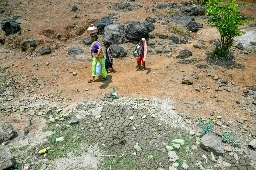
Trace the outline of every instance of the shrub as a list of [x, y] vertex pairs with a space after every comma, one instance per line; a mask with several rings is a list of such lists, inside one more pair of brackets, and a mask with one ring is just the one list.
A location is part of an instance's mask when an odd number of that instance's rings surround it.
[[230, 47], [232, 46], [234, 40], [234, 36], [235, 37], [240, 35], [244, 33], [239, 29], [238, 25], [242, 25], [251, 20], [245, 20], [238, 10], [239, 5], [235, 3], [235, 0], [227, 0], [227, 2], [226, 3], [220, 0], [209, 0], [206, 4], [206, 13], [211, 16], [210, 17], [208, 21], [208, 24], [213, 27], [217, 28], [221, 36], [220, 43], [215, 49], [212, 54], [212, 57], [217, 58], [225, 58], [228, 56]]

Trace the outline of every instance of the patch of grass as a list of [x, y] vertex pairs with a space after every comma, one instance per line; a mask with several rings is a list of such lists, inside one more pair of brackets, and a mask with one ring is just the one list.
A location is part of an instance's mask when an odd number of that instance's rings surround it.
[[14, 80], [11, 78], [9, 70], [1, 69], [1, 66], [0, 68], [0, 92], [4, 91], [5, 89], [9, 87], [13, 87], [14, 83]]
[[64, 99], [64, 93], [61, 89], [60, 92], [58, 89], [56, 92], [56, 97], [59, 99]]
[[[77, 155], [84, 151], [79, 149], [82, 142], [82, 137], [78, 135], [77, 134], [78, 128], [77, 130], [76, 126], [70, 126], [67, 130], [63, 131], [60, 130], [62, 129], [55, 129], [55, 133], [52, 135], [48, 137], [48, 141], [41, 146], [41, 149], [46, 148], [50, 148], [48, 151], [47, 155], [46, 153], [46, 158], [53, 160], [57, 158], [67, 157], [67, 154], [70, 153], [74, 153]], [[64, 141], [58, 141], [57, 143], [56, 139], [62, 137], [64, 138]]]
[[145, 162], [146, 161], [150, 161], [159, 156], [159, 153], [156, 151], [151, 151], [153, 152], [146, 153], [144, 157]]
[[138, 165], [137, 165], [135, 160], [131, 160], [126, 158], [120, 157], [114, 157], [116, 158], [110, 157], [106, 157], [108, 158], [105, 158], [101, 168], [103, 170], [108, 170], [112, 169], [119, 170], [131, 170], [140, 169]]
[[29, 145], [26, 145], [21, 147], [20, 146], [19, 150], [23, 151], [28, 149]]
[[167, 10], [167, 14], [169, 17], [173, 17], [177, 15], [178, 14], [177, 10], [173, 8], [169, 8], [168, 12]]
[[242, 143], [238, 140], [235, 140], [234, 137], [234, 133], [230, 130], [231, 131], [226, 131], [222, 136], [222, 141], [232, 145], [235, 146], [240, 146], [241, 144]]
[[182, 165], [184, 161], [183, 159], [178, 159], [177, 162], [179, 165], [179, 166], [183, 166]]
[[200, 117], [199, 122], [200, 120], [200, 124], [199, 125], [201, 129], [202, 134], [205, 135], [207, 133], [212, 131], [213, 127], [213, 125], [214, 121], [212, 120], [203, 121], [202, 117]]
[[170, 25], [170, 32], [176, 34], [183, 35], [181, 36], [185, 36], [189, 33], [188, 32], [187, 28], [186, 28], [179, 24], [174, 24], [174, 23]]
[[43, 133], [44, 132], [49, 131], [53, 131], [53, 132], [58, 130], [59, 129], [55, 126], [51, 124], [47, 124], [46, 126], [42, 128]]
[[35, 166], [35, 169], [40, 169], [42, 167], [43, 163], [40, 159], [39, 161], [36, 162], [34, 166]]

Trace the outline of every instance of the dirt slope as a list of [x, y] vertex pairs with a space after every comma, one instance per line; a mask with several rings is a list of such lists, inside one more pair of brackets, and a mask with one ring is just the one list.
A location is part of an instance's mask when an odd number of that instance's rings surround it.
[[[99, 81], [89, 84], [87, 82], [91, 77], [91, 62], [86, 60], [77, 60], [67, 55], [67, 48], [75, 46], [82, 47], [85, 51], [85, 56], [89, 56], [89, 46], [85, 46], [82, 41], [88, 35], [85, 31], [90, 23], [94, 23], [98, 20], [107, 15], [113, 13], [117, 14], [117, 22], [121, 23], [126, 21], [137, 20], [144, 21], [146, 17], [155, 17], [155, 14], [167, 13], [167, 10], [156, 10], [154, 14], [150, 9], [155, 5], [154, 1], [136, 1], [136, 3], [141, 3], [145, 7], [132, 11], [116, 11], [107, 8], [113, 3], [110, 1], [79, 1], [69, 0], [61, 1], [59, 0], [43, 2], [38, 0], [26, 1], [15, 1], [1, 0], [0, 4], [2, 11], [0, 15], [0, 20], [16, 16], [21, 16], [18, 20], [22, 28], [21, 34], [17, 34], [6, 37], [2, 32], [0, 37], [5, 40], [5, 44], [1, 46], [1, 68], [8, 68], [12, 76], [18, 78], [18, 85], [25, 92], [25, 96], [48, 96], [55, 97], [61, 93], [63, 100], [71, 105], [85, 99], [92, 99], [99, 96], [104, 93], [108, 93], [112, 87], [116, 87], [119, 96], [139, 96], [150, 98], [154, 96], [174, 99], [176, 103], [176, 110], [189, 116], [202, 116], [215, 118], [221, 115], [225, 120], [240, 121], [241, 119], [247, 120], [244, 125], [255, 131], [255, 117], [251, 116], [252, 110], [255, 110], [255, 104], [251, 108], [247, 107], [246, 99], [242, 96], [247, 88], [247, 86], [256, 86], [256, 60], [255, 53], [244, 54], [243, 51], [234, 48], [236, 58], [236, 62], [244, 65], [243, 69], [236, 68], [232, 69], [207, 64], [205, 52], [212, 49], [211, 45], [208, 41], [219, 38], [219, 35], [215, 28], [209, 28], [205, 23], [199, 34], [194, 32], [194, 38], [190, 43], [176, 46], [170, 54], [161, 54], [149, 53], [147, 61], [147, 69], [144, 71], [136, 71], [136, 64], [131, 52], [133, 45], [128, 43], [123, 45], [128, 51], [128, 57], [120, 59], [114, 59], [114, 64], [115, 72], [109, 74], [108, 79], [106, 82]], [[192, 58], [196, 59], [196, 64], [180, 64], [176, 56], [181, 49], [187, 49], [191, 50], [193, 54]], [[19, 45], [21, 40], [29, 40], [34, 39], [39, 43], [36, 51], [20, 52]], [[246, 7], [241, 8], [243, 14], [252, 17], [256, 17], [255, 4], [251, 3]], [[168, 27], [161, 24], [159, 19], [155, 25], [156, 29], [151, 33], [156, 35], [162, 33], [170, 34], [168, 31]], [[52, 54], [42, 56], [38, 53], [41, 47], [48, 45], [53, 49]], [[207, 48], [203, 49], [194, 48], [193, 44], [202, 39], [206, 42]], [[169, 43], [157, 38], [148, 40], [160, 45]], [[182, 80], [188, 77], [193, 81], [193, 85], [188, 85], [182, 84]], [[219, 87], [221, 79], [228, 81], [228, 85], [224, 87]], [[208, 65], [206, 69], [201, 69], [195, 66], [199, 63]], [[74, 5], [79, 9], [75, 12], [71, 10]], [[206, 20], [198, 18], [198, 22], [202, 23]], [[158, 3], [167, 3], [167, 1], [158, 1]], [[244, 106], [242, 108], [238, 103]], [[73, 75], [74, 71], [77, 75]]]

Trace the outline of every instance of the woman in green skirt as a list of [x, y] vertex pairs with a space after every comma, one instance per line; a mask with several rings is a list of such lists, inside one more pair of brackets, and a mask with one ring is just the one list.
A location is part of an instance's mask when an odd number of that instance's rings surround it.
[[102, 81], [107, 80], [107, 72], [105, 66], [105, 62], [106, 56], [104, 52], [104, 49], [103, 51], [101, 45], [98, 41], [98, 37], [96, 33], [90, 35], [91, 37], [91, 43], [92, 41], [91, 47], [92, 65], [92, 70], [91, 68], [92, 74], [92, 80], [91, 78], [88, 82], [90, 83], [95, 81], [95, 77], [100, 75], [100, 74], [96, 72], [96, 64], [99, 62], [101, 66], [101, 74], [103, 78]]

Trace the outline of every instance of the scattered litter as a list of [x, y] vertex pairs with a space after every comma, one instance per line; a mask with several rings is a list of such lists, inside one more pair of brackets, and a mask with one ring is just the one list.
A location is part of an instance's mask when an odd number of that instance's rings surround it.
[[44, 154], [48, 152], [49, 151], [45, 148], [41, 150], [37, 153], [41, 154]]
[[118, 98], [116, 90], [115, 86], [114, 88], [113, 86], [110, 92], [110, 97], [114, 99], [117, 99]]

